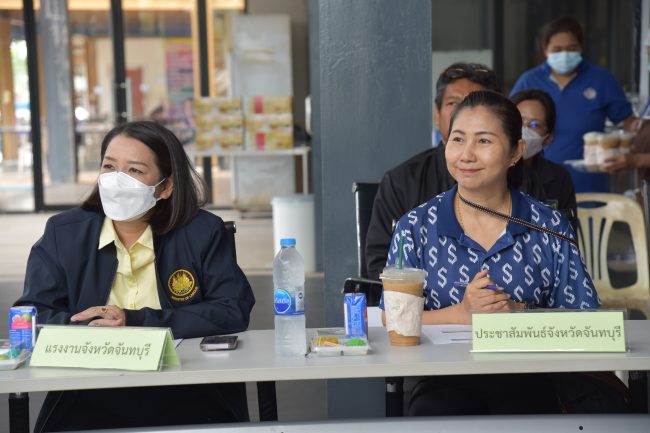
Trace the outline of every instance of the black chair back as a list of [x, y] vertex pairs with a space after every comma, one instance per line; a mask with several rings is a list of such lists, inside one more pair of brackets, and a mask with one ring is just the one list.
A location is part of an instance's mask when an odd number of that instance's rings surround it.
[[370, 280], [367, 277], [365, 254], [366, 240], [366, 236], [371, 217], [373, 204], [379, 185], [378, 183], [372, 183], [354, 182], [352, 188], [355, 199], [357, 243], [358, 276], [346, 279], [343, 290], [344, 293], [365, 293], [368, 306], [378, 306], [380, 300], [382, 287], [380, 281]]
[[[358, 266], [358, 274], [360, 278], [348, 278], [344, 285], [344, 293], [358, 292], [365, 293], [368, 306], [378, 306], [382, 291], [381, 281], [369, 280], [366, 268], [365, 252], [366, 244], [366, 236], [371, 218], [374, 201], [379, 187], [379, 183], [354, 182], [352, 188], [355, 198]], [[390, 377], [385, 379], [385, 408], [387, 417], [403, 416], [403, 408], [404, 402], [402, 377]]]
[[231, 240], [233, 245], [233, 251], [235, 255], [235, 259], [236, 257], [236, 246], [235, 241], [236, 227], [236, 223], [233, 221], [224, 221], [224, 225], [227, 233]]
[[369, 225], [374, 201], [379, 185], [378, 183], [372, 183], [354, 182], [352, 188], [355, 199], [357, 243], [358, 269], [358, 275], [362, 278], [367, 278], [366, 263], [365, 257], [366, 235]]

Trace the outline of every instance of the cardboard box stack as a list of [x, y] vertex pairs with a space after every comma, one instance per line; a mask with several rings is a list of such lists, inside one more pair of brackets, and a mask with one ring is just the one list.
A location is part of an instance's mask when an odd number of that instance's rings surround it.
[[245, 146], [247, 150], [256, 150], [289, 149], [293, 147], [292, 96], [256, 96], [244, 98], [244, 111], [246, 128], [245, 137]]
[[196, 127], [196, 144], [198, 149], [207, 149], [216, 146], [226, 149], [239, 149], [243, 148], [244, 138], [244, 120], [242, 112], [242, 102], [240, 98], [223, 98], [202, 97], [193, 99], [193, 109]]

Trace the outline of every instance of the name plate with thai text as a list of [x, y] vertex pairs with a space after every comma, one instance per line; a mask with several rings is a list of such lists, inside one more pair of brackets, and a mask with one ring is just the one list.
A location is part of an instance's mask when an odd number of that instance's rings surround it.
[[553, 352], [557, 351], [574, 352], [626, 352], [623, 311], [579, 311], [555, 310], [553, 311], [536, 311], [501, 313], [476, 313], [472, 315], [472, 332], [473, 352]]
[[143, 371], [157, 371], [163, 366], [178, 366], [180, 363], [173, 340], [170, 328], [118, 327], [103, 327], [48, 325], [41, 328], [30, 362], [31, 367], [69, 367], [99, 369], [113, 369]]

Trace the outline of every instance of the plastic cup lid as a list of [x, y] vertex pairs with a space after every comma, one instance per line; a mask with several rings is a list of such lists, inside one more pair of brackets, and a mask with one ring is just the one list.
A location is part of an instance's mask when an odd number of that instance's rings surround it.
[[400, 269], [394, 266], [390, 266], [385, 268], [379, 276], [380, 279], [385, 280], [394, 280], [421, 281], [425, 279], [427, 275], [427, 272], [421, 269], [404, 267], [405, 268]]

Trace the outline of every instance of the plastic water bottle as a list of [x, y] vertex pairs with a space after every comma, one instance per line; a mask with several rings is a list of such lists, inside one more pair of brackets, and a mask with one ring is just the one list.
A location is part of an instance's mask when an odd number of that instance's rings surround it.
[[275, 316], [274, 322], [275, 326], [275, 346], [276, 354], [283, 356], [303, 356], [306, 352], [306, 325], [304, 312], [305, 298], [304, 285], [305, 281], [304, 260], [295, 247], [296, 241], [292, 239], [280, 239], [281, 249], [276, 256], [273, 263], [274, 300]]

